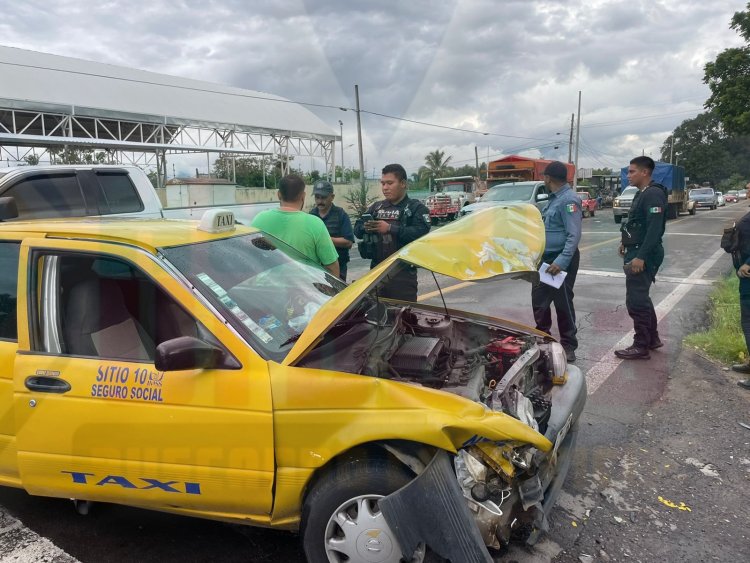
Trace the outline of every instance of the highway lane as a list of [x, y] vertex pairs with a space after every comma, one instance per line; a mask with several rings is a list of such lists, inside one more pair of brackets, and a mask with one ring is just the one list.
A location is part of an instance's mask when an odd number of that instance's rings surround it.
[[[581, 269], [575, 286], [580, 342], [578, 366], [588, 375], [604, 366], [609, 373], [589, 400], [583, 419], [577, 454], [566, 491], [572, 497], [583, 493], [572, 485], [596, 460], [601, 448], [620, 441], [629, 441], [629, 428], [644, 416], [649, 406], [660, 397], [684, 335], [702, 318], [710, 284], [730, 269], [728, 254], [715, 258], [722, 226], [749, 210], [745, 201], [714, 211], [704, 211], [669, 222], [665, 238], [666, 254], [664, 266], [651, 293], [655, 303], [661, 303], [678, 288], [686, 288], [665, 314], [659, 329], [667, 346], [653, 353], [651, 360], [617, 364], [609, 352], [633, 327], [625, 309], [621, 259], [617, 254], [618, 229], [608, 209], [584, 220]], [[111, 505], [95, 505], [90, 516], [77, 516], [70, 501], [30, 497], [22, 491], [0, 488], [0, 503], [15, 518], [80, 561], [134, 561], [150, 562], [179, 561], [302, 561], [295, 534], [242, 527]], [[438, 277], [448, 306], [532, 323], [529, 283], [517, 279], [487, 284], [459, 284], [449, 278]], [[532, 554], [520, 552], [512, 556], [519, 561], [547, 561], [554, 546], [570, 540], [556, 536], [555, 529]], [[441, 304], [432, 276], [420, 275], [420, 292], [430, 304]], [[355, 278], [367, 269], [367, 262], [356, 257], [349, 268]]]

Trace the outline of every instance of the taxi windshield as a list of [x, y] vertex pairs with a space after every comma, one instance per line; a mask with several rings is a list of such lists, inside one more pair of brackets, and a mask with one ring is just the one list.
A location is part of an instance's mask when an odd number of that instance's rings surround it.
[[252, 346], [267, 359], [282, 361], [304, 329], [321, 306], [346, 286], [343, 282], [303, 255], [282, 242], [264, 233], [255, 233], [246, 235], [175, 247], [161, 248], [162, 255], [189, 280]]

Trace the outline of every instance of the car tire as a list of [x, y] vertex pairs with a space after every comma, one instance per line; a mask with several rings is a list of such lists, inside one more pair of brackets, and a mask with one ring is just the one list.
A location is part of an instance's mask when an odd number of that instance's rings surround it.
[[593, 217], [595, 216], [595, 211], [593, 210], [590, 211], [590, 216]]
[[589, 217], [590, 216], [590, 212], [588, 209], [584, 208], [582, 212], [582, 216], [585, 218]]
[[439, 223], [439, 219], [435, 217], [431, 217], [430, 220], [432, 226], [437, 226]]
[[[364, 532], [374, 528], [380, 530], [379, 547], [392, 551], [392, 557], [377, 560], [397, 563], [401, 557], [401, 552], [394, 537], [377, 506], [377, 500], [394, 492], [412, 480], [414, 476], [407, 468], [380, 458], [366, 458], [346, 462], [335, 466], [324, 474], [314, 485], [305, 499], [302, 512], [301, 530], [303, 547], [308, 563], [327, 563], [334, 561], [366, 562], [366, 558], [357, 558], [357, 548], [365, 548], [359, 543], [370, 537]], [[426, 555], [422, 551], [412, 560], [416, 563], [424, 561]], [[346, 530], [337, 521], [337, 515], [347, 520]]]
[[622, 216], [616, 215], [614, 215], [614, 219], [615, 223], [620, 224], [622, 221]]

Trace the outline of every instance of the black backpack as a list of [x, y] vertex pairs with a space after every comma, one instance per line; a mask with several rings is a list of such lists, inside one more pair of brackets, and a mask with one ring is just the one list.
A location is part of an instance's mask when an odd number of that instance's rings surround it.
[[732, 225], [724, 228], [721, 238], [720, 246], [725, 252], [733, 254], [738, 252], [739, 248], [739, 231], [735, 222]]

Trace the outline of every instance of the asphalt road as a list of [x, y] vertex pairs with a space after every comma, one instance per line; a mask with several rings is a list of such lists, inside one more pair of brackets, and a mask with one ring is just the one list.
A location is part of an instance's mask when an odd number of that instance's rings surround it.
[[[581, 536], [570, 522], [596, 507], [596, 501], [589, 507], [591, 474], [595, 473], [607, 479], [602, 460], [612, 458], [612, 447], [640, 448], [637, 430], [665, 394], [670, 379], [679, 369], [683, 336], [704, 320], [706, 299], [712, 283], [730, 269], [729, 257], [718, 248], [723, 224], [744, 214], [749, 204], [745, 201], [713, 211], [701, 210], [694, 216], [685, 215], [668, 223], [665, 239], [666, 258], [651, 294], [659, 314], [661, 338], [667, 346], [653, 353], [650, 361], [619, 362], [611, 352], [616, 346], [630, 344], [628, 333], [633, 328], [624, 306], [625, 293], [621, 259], [617, 254], [619, 233], [610, 210], [600, 210], [594, 218], [584, 219], [580, 269], [576, 283], [575, 297], [580, 339], [577, 365], [587, 374], [590, 390], [576, 456], [560, 507], [553, 514], [554, 527], [534, 550], [513, 550], [508, 557], [516, 561], [548, 561], [573, 555], [574, 562]], [[295, 534], [235, 526], [111, 505], [96, 505], [89, 516], [78, 516], [70, 501], [30, 497], [22, 491], [0, 488], [0, 505], [38, 535], [49, 540], [73, 558], [86, 562], [137, 560], [141, 562], [190, 561], [259, 562], [303, 560]], [[529, 283], [511, 280], [484, 284], [458, 284], [454, 279], [438, 277], [448, 307], [474, 311], [532, 324]], [[420, 299], [437, 305], [442, 302], [430, 275], [420, 275]], [[350, 278], [356, 278], [368, 269], [365, 261], [355, 257], [349, 267]], [[0, 557], [8, 552], [7, 535], [0, 526]], [[62, 555], [51, 559], [66, 560]]]

